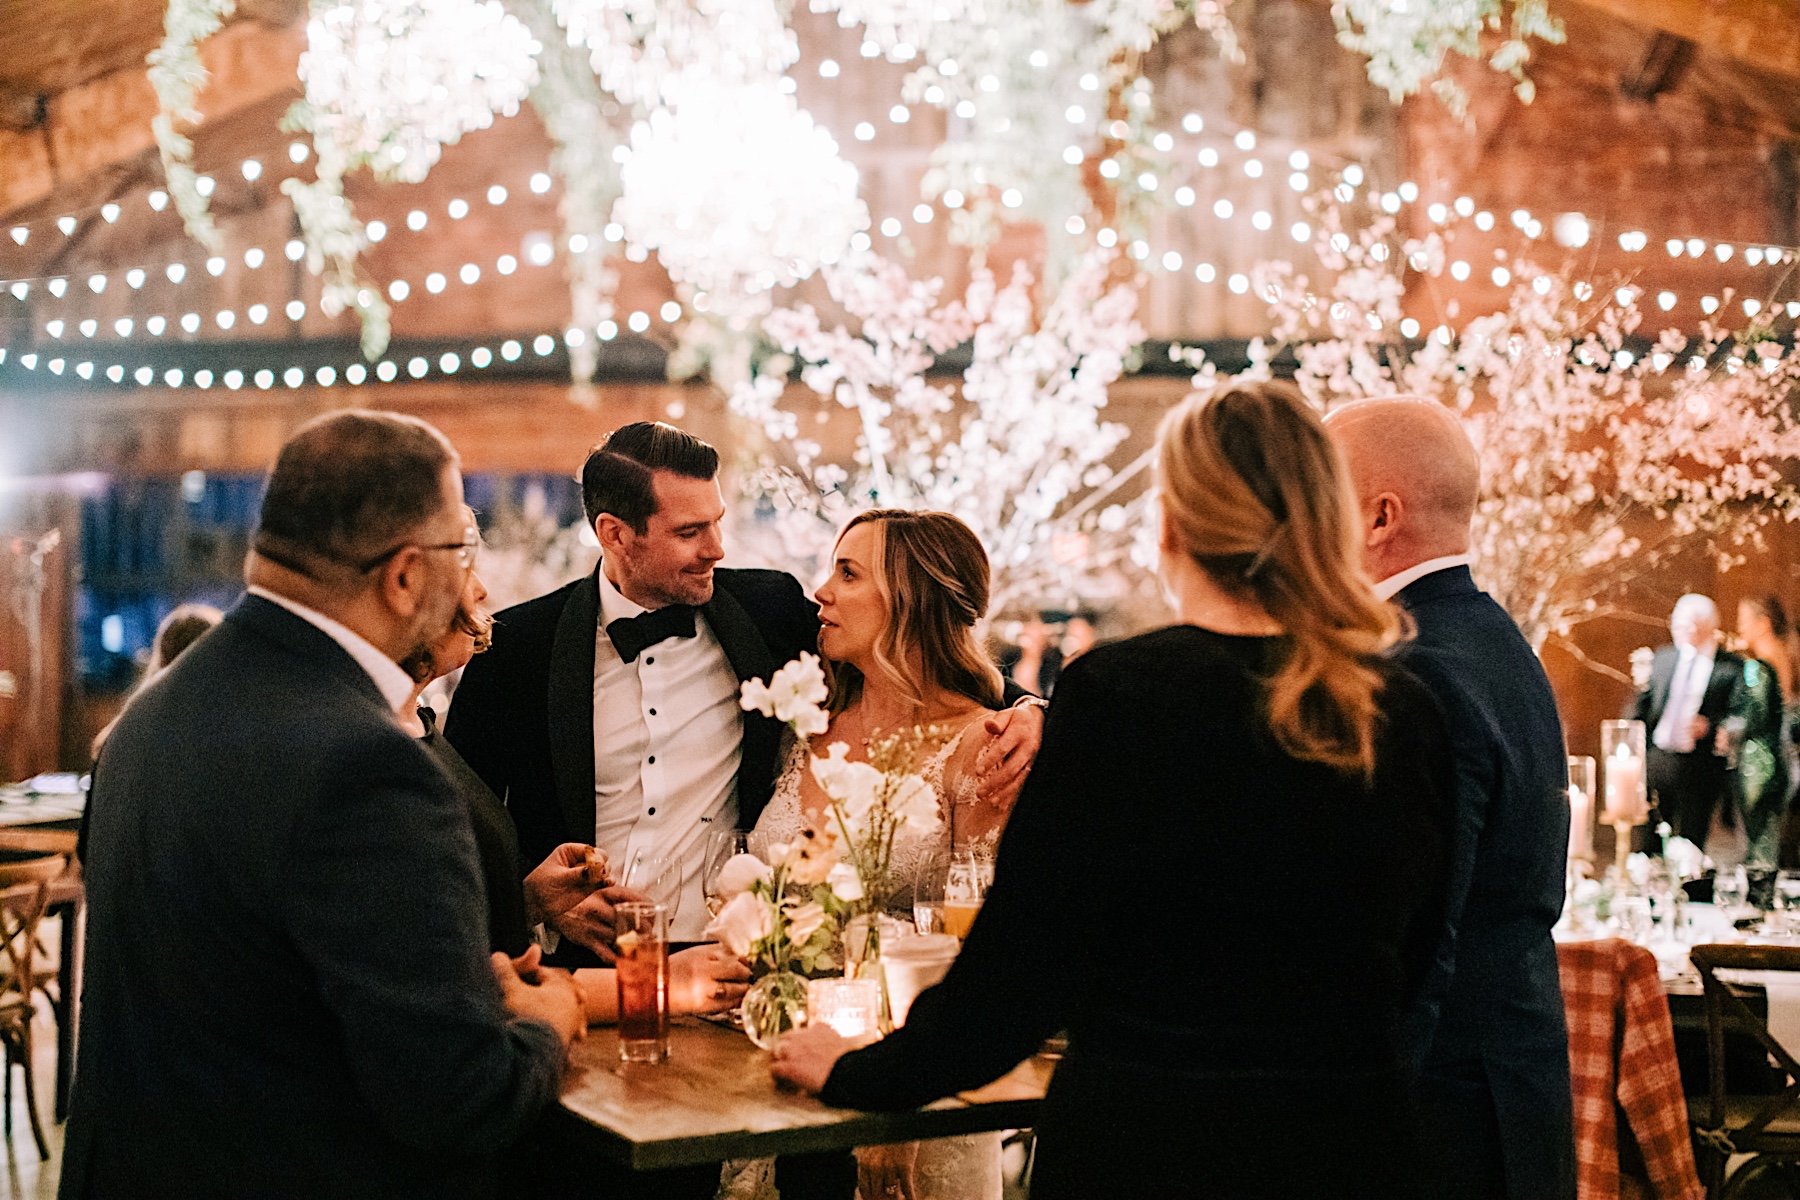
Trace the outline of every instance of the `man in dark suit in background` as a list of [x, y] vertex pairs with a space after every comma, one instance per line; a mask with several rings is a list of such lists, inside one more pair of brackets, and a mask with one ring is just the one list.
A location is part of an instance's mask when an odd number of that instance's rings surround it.
[[1718, 613], [1715, 603], [1705, 595], [1687, 594], [1675, 603], [1670, 622], [1673, 644], [1658, 648], [1653, 659], [1650, 685], [1627, 706], [1626, 716], [1644, 722], [1648, 744], [1647, 784], [1654, 802], [1677, 834], [1705, 848], [1716, 812], [1725, 829], [1735, 827], [1735, 812], [1731, 801], [1729, 762], [1720, 745], [1720, 731], [1740, 701], [1743, 659], [1720, 646]]
[[1511, 618], [1471, 579], [1468, 532], [1479, 494], [1479, 459], [1454, 413], [1440, 404], [1411, 397], [1346, 404], [1327, 415], [1327, 428], [1347, 459], [1363, 521], [1365, 562], [1378, 587], [1411, 615], [1417, 635], [1399, 654], [1443, 705], [1457, 766], [1450, 896], [1435, 971], [1404, 1032], [1420, 1067], [1419, 1098], [1427, 1194], [1434, 1197], [1574, 1200], [1575, 1184], [1570, 1068], [1556, 954], [1550, 931], [1562, 909], [1569, 820], [1564, 740], [1555, 701], [1542, 667]]
[[[696, 941], [707, 923], [700, 876], [709, 832], [751, 827], [769, 799], [779, 770], [780, 723], [738, 706], [739, 683], [768, 676], [803, 651], [817, 651], [818, 611], [794, 577], [778, 571], [721, 568], [724, 501], [717, 479], [719, 456], [712, 446], [671, 425], [641, 422], [619, 428], [590, 453], [581, 471], [585, 509], [601, 546], [601, 565], [587, 577], [495, 615], [492, 648], [472, 661], [455, 693], [444, 736], [505, 803], [517, 827], [529, 909], [558, 947], [556, 961], [572, 966], [612, 958], [613, 904], [630, 893], [617, 886], [593, 892], [578, 869], [586, 844], [606, 850], [616, 875], [640, 857], [673, 861], [683, 883], [671, 937]], [[777, 1182], [788, 1197], [849, 1196], [855, 1175], [848, 1156], [807, 1156], [781, 1162]], [[1001, 793], [1017, 787], [1036, 750], [1042, 715], [1009, 710], [990, 719], [1013, 730], [988, 780]]]
[[134, 702], [106, 743], [96, 769], [85, 862], [88, 915], [83, 1019], [61, 1197], [483, 1197], [494, 1193], [496, 1156], [554, 1100], [568, 1043], [583, 1028], [580, 1002], [567, 978], [542, 972], [528, 985], [502, 955], [489, 959], [482, 884], [467, 813], [432, 759], [394, 719], [412, 684], [397, 662], [445, 635], [479, 543], [465, 519], [455, 452], [434, 428], [390, 413], [337, 413], [306, 424], [284, 447], [270, 479], [247, 575], [251, 594]]

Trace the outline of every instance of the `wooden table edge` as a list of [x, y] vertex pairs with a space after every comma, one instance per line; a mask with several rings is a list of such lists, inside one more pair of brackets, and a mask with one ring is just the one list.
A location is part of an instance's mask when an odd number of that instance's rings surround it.
[[556, 1107], [560, 1118], [580, 1130], [579, 1135], [609, 1161], [639, 1171], [700, 1165], [731, 1159], [760, 1158], [847, 1150], [855, 1147], [1033, 1127], [1041, 1111], [1042, 1100], [1013, 1100], [970, 1104], [953, 1098], [922, 1109], [887, 1112], [841, 1110], [847, 1119], [832, 1124], [754, 1132], [748, 1131], [657, 1141], [635, 1142], [611, 1130], [588, 1121], [563, 1106]]

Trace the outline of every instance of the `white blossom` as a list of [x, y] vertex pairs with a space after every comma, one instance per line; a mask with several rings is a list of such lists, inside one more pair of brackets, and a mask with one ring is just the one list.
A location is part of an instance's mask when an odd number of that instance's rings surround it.
[[704, 931], [706, 939], [720, 941], [737, 957], [748, 957], [756, 944], [774, 931], [773, 915], [766, 900], [753, 892], [743, 891], [732, 897], [712, 920]]

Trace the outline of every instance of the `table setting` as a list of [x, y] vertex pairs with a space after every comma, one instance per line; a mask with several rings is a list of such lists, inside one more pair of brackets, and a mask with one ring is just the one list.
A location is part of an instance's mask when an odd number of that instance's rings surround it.
[[[588, 1126], [601, 1152], [637, 1170], [1029, 1128], [1053, 1070], [1057, 1050], [1027, 1060], [993, 1084], [904, 1113], [852, 1112], [775, 1085], [769, 1055], [784, 1035], [809, 1023], [822, 1023], [853, 1043], [867, 1044], [904, 1025], [914, 999], [948, 973], [993, 877], [992, 846], [957, 845], [943, 828], [939, 798], [916, 770], [936, 730], [912, 728], [872, 742], [867, 761], [850, 760], [840, 742], [809, 764], [827, 800], [826, 811], [785, 842], [757, 832], [716, 832], [708, 838], [701, 885], [711, 919], [705, 935], [751, 963], [755, 978], [741, 1006], [729, 1014], [670, 1019], [668, 903], [620, 904], [617, 909], [619, 1024], [578, 1043], [562, 1094], [562, 1111]], [[769, 680], [744, 684], [743, 707], [782, 719], [802, 735], [822, 729], [824, 688], [816, 658], [804, 654]], [[940, 838], [945, 845], [902, 868], [895, 847], [904, 838]]]

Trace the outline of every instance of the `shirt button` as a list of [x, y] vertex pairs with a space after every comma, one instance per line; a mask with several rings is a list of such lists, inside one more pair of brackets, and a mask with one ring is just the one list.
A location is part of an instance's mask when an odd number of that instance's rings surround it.
[[656, 659], [652, 656], [645, 659], [646, 665], [653, 665]]
[[658, 711], [654, 708], [650, 708], [647, 713], [651, 716], [656, 716]]
[[648, 759], [648, 763], [653, 764], [656, 762], [656, 757], [652, 754]]
[[655, 815], [657, 811], [655, 807], [650, 807], [647, 811], [647, 815], [651, 816]]

